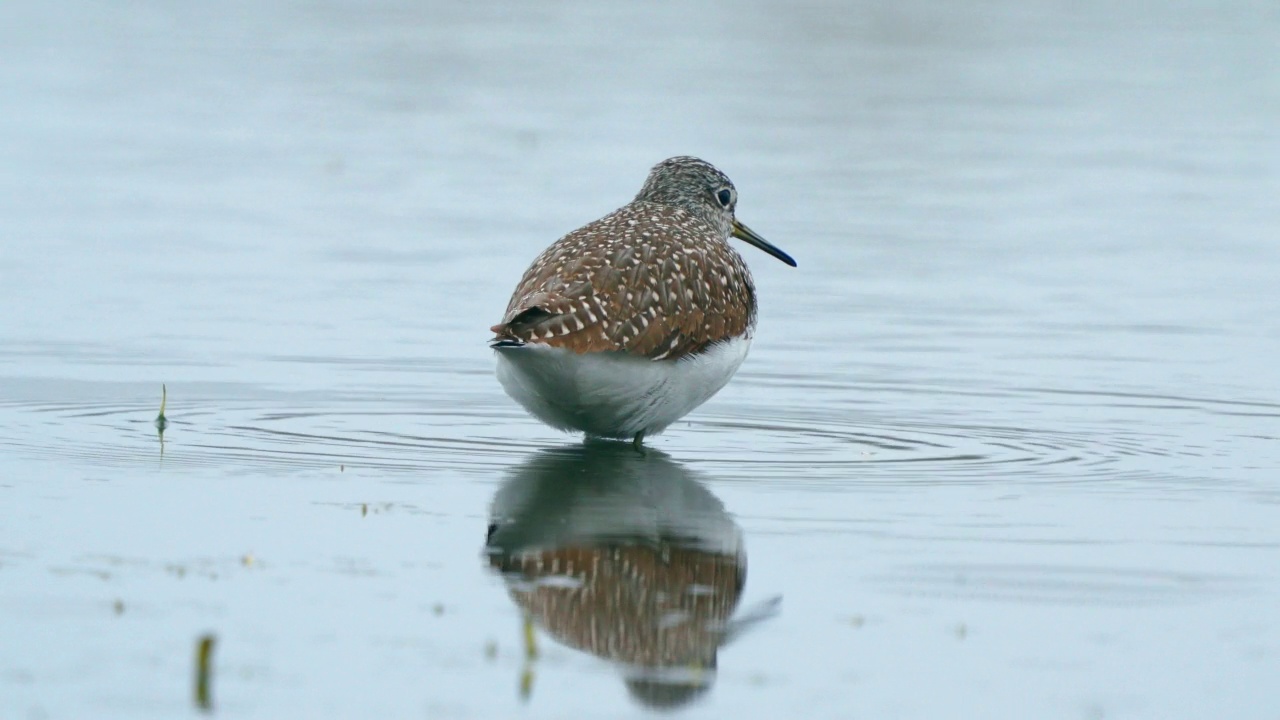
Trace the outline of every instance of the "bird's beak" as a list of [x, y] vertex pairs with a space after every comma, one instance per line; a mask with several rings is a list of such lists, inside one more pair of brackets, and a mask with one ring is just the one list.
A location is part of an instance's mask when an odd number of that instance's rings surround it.
[[792, 267], [796, 267], [796, 261], [786, 253], [770, 243], [735, 218], [732, 225], [732, 236], [742, 240], [762, 250]]

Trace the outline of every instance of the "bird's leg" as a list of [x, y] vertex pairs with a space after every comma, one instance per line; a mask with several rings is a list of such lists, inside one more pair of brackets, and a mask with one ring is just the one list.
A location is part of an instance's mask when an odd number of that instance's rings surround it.
[[634, 436], [633, 443], [633, 448], [642, 455], [644, 451], [643, 445], [644, 431], [640, 431]]

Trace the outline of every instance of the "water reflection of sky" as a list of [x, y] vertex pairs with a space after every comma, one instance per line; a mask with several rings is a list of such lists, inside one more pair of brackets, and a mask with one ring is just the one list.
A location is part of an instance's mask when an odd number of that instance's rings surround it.
[[[484, 339], [521, 270], [553, 238], [627, 201], [653, 162], [678, 152], [704, 155], [735, 179], [742, 220], [798, 257], [797, 271], [750, 257], [761, 298], [761, 324], [744, 370], [715, 400], [653, 442], [664, 488], [694, 487], [732, 515], [698, 518], [698, 533], [730, 524], [750, 540], [751, 576], [730, 623], [784, 593], [782, 612], [716, 652], [714, 685], [683, 710], [688, 717], [1002, 716], [1268, 717], [1280, 648], [1275, 475], [1280, 394], [1275, 286], [1280, 208], [1278, 20], [1267, 3], [1184, 3], [1167, 7], [988, 3], [443, 6], [429, 4], [118, 5], [90, 2], [0, 4], [0, 487], [0, 716], [169, 716], [190, 711], [197, 639], [213, 633], [211, 704], [220, 716], [608, 717], [641, 715], [618, 664], [543, 636], [531, 700], [522, 705], [523, 627], [505, 580], [475, 559], [496, 496], [555, 459], [564, 438], [527, 419], [497, 388]], [[152, 427], [163, 382], [170, 392], [164, 458]], [[574, 489], [556, 488], [545, 519], [573, 508]], [[650, 639], [680, 628], [674, 614], [646, 627]], [[620, 493], [617, 507], [661, 508]]]

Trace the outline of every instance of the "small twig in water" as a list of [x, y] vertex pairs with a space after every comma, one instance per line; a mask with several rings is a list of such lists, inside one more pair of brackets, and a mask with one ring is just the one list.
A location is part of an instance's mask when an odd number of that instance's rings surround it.
[[213, 710], [212, 687], [212, 655], [216, 639], [213, 634], [205, 634], [199, 638], [197, 645], [196, 662], [195, 694], [194, 698], [197, 708], [203, 711], [208, 712]]

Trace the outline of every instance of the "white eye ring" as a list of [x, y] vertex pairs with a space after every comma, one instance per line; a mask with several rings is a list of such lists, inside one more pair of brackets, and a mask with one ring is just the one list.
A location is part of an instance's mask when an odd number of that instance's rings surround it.
[[735, 199], [735, 193], [731, 188], [725, 187], [717, 191], [716, 197], [720, 204], [725, 208], [731, 207]]

